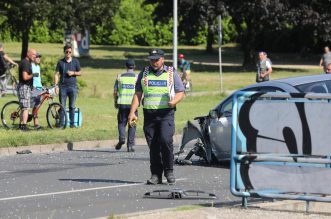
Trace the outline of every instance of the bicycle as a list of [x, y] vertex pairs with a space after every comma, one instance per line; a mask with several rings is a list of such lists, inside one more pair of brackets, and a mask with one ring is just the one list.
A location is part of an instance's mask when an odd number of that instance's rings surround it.
[[[33, 108], [33, 112], [28, 117], [28, 122], [38, 115], [38, 112], [42, 105], [47, 101], [48, 103], [48, 107], [46, 113], [46, 117], [47, 123], [49, 128], [64, 129], [66, 128], [67, 120], [66, 112], [63, 106], [59, 103], [52, 100], [57, 96], [55, 90], [57, 86], [53, 86], [48, 88], [44, 88], [43, 92], [36, 96], [42, 99], [39, 104]], [[22, 113], [22, 110], [20, 106], [19, 101], [11, 101], [6, 103], [3, 107], [1, 111], [1, 119], [3, 126], [9, 129], [19, 129], [20, 118]]]
[[183, 76], [183, 73], [180, 73], [180, 76], [185, 89], [184, 91], [186, 95], [187, 94], [190, 92], [192, 92], [193, 88], [193, 86], [191, 78], [187, 81]]

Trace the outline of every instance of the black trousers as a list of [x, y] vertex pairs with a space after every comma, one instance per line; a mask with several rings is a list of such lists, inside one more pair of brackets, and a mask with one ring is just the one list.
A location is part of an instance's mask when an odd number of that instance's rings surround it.
[[[117, 117], [118, 125], [119, 141], [121, 142], [125, 142], [126, 134], [126, 128], [128, 121], [128, 117], [130, 112], [130, 108], [122, 108], [120, 107], [118, 111]], [[128, 148], [132, 148], [133, 147], [135, 143], [135, 139], [136, 127], [132, 127], [128, 125], [128, 129], [127, 146]], [[138, 112], [135, 112], [136, 116], [138, 116]]]
[[173, 171], [174, 158], [173, 153], [173, 136], [175, 131], [174, 118], [174, 113], [165, 113], [162, 109], [161, 111], [152, 114], [144, 112], [144, 132], [148, 145], [150, 149], [150, 167], [151, 173], [156, 175], [161, 176], [163, 172], [166, 174], [170, 171]]

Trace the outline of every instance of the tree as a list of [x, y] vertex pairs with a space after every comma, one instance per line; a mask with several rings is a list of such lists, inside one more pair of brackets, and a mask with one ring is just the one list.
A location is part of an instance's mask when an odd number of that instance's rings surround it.
[[119, 0], [110, 0], [106, 1], [100, 0], [69, 0], [71, 1], [63, 0], [24, 0], [26, 1], [14, 0], [8, 1], [4, 0], [0, 0], [0, 13], [8, 18], [6, 21], [10, 27], [13, 34], [22, 40], [22, 48], [21, 57], [24, 58], [27, 53], [29, 41], [29, 33], [34, 22], [38, 20], [46, 20], [50, 23], [49, 28], [54, 30], [58, 28], [79, 30], [88, 29], [95, 31], [96, 26], [106, 20], [112, 17], [118, 4]]
[[50, 8], [50, 3], [46, 0], [27, 0], [29, 1], [12, 0], [10, 1], [0, 0], [0, 7], [2, 8], [1, 13], [7, 17], [7, 21], [14, 35], [22, 40], [22, 48], [21, 57], [22, 59], [26, 56], [28, 48], [29, 40], [29, 32], [34, 20], [43, 19], [47, 14], [49, 6]]
[[49, 20], [52, 24], [52, 28], [61, 27], [65, 29], [69, 29], [80, 30], [87, 29], [92, 32], [96, 31], [97, 26], [109, 20], [111, 20], [119, 4], [120, 0], [106, 0], [108, 1], [100, 0], [49, 0], [53, 6], [49, 12]]
[[297, 49], [302, 52], [313, 50], [319, 50], [326, 45], [330, 45], [331, 41], [331, 14], [329, 8], [331, 5], [331, 0], [318, 0], [310, 1], [306, 0], [300, 1], [291, 0], [288, 4], [288, 11], [286, 14], [287, 18], [291, 31], [295, 37], [295, 38], [291, 40], [295, 43]]
[[[216, 34], [217, 26], [216, 17], [222, 13], [223, 16], [226, 16], [226, 12], [223, 1], [215, 0], [179, 0], [178, 11], [179, 25], [178, 30], [179, 36], [183, 39], [179, 39], [183, 42], [189, 44], [199, 44], [202, 42], [206, 42], [206, 51], [211, 53], [212, 49], [212, 45], [214, 42], [214, 38]], [[156, 20], [164, 23], [168, 21], [173, 15], [173, 1], [169, 2], [169, 1], [146, 0], [149, 2], [154, 3], [159, 2], [154, 12]]]
[[286, 0], [249, 0], [245, 1], [233, 0], [228, 0], [226, 3], [229, 9], [229, 13], [231, 16], [236, 27], [237, 31], [239, 35], [239, 42], [244, 53], [244, 58], [243, 65], [247, 67], [252, 65], [255, 61], [255, 56], [256, 50], [263, 50], [259, 46], [264, 44], [265, 36], [264, 38], [266, 32], [276, 37], [277, 32], [287, 27], [286, 16], [284, 15], [287, 10]]

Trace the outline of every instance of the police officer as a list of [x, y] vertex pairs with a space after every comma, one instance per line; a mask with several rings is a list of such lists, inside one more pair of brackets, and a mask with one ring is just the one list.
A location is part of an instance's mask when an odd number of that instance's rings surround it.
[[[128, 59], [126, 63], [127, 72], [119, 75], [115, 82], [113, 95], [114, 99], [114, 104], [118, 111], [117, 117], [118, 123], [119, 141], [115, 147], [116, 150], [120, 150], [123, 144], [125, 144], [125, 131], [128, 120], [128, 116], [130, 112], [130, 108], [132, 100], [135, 90], [136, 76], [134, 72], [135, 65], [134, 60]], [[133, 152], [135, 151], [133, 147], [135, 138], [136, 128], [135, 126], [128, 126], [127, 150], [129, 152]], [[137, 117], [137, 110], [135, 114]]]
[[162, 173], [166, 177], [168, 184], [175, 184], [175, 177], [173, 171], [173, 137], [175, 130], [174, 117], [176, 104], [181, 101], [184, 95], [184, 87], [179, 76], [174, 68], [164, 65], [164, 52], [160, 49], [152, 49], [149, 54], [149, 61], [150, 65], [145, 67], [143, 71], [138, 76], [135, 90], [136, 91], [132, 101], [129, 117], [129, 124], [134, 123], [137, 118], [135, 114], [143, 95], [144, 97], [143, 103], [144, 121], [144, 131], [146, 140], [150, 149], [150, 164], [151, 178], [147, 180], [147, 184], [158, 184], [162, 183]]
[[267, 56], [266, 52], [261, 51], [260, 53], [259, 51], [259, 60], [257, 64], [257, 68], [256, 81], [257, 82], [269, 81], [270, 79], [270, 75], [272, 72], [271, 61]]

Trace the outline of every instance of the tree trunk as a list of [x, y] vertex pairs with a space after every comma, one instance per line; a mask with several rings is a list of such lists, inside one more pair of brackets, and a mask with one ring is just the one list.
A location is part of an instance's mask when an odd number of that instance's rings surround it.
[[27, 55], [29, 40], [29, 28], [27, 28], [23, 30], [22, 33], [22, 44], [21, 59], [24, 59]]
[[243, 67], [247, 69], [251, 69], [255, 67], [255, 41], [254, 43], [255, 35], [256, 35], [254, 30], [253, 29], [253, 24], [252, 26], [251, 22], [247, 22], [247, 28], [246, 32], [243, 37], [241, 44], [244, 53], [243, 66]]
[[210, 20], [212, 21], [208, 20], [208, 28], [207, 41], [206, 52], [208, 53], [212, 53], [213, 51], [212, 44], [213, 46], [214, 36], [214, 28], [212, 20]]
[[243, 67], [251, 69], [251, 68], [255, 67], [255, 57], [253, 48], [252, 48], [248, 46], [245, 48], [244, 46], [244, 52]]

